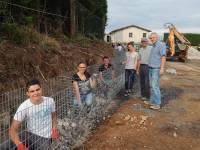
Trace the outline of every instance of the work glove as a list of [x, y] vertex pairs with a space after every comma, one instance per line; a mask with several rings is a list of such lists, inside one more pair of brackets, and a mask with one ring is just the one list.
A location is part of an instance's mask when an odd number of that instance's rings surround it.
[[58, 132], [57, 128], [52, 128], [52, 131], [51, 138], [55, 140], [58, 140], [60, 136], [59, 134], [59, 130]]
[[28, 148], [22, 143], [21, 143], [17, 145], [17, 150], [28, 150]]

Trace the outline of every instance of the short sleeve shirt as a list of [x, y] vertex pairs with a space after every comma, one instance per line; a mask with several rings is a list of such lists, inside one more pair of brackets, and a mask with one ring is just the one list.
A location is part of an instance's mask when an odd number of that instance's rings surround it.
[[135, 66], [136, 68], [136, 64], [139, 58], [139, 56], [137, 52], [126, 52], [126, 58], [127, 62], [125, 68], [126, 69], [135, 69], [136, 70]]
[[79, 76], [76, 74], [75, 73], [72, 77], [72, 80], [73, 82], [76, 81], [78, 85], [80, 94], [89, 94], [87, 93], [91, 92], [90, 79], [90, 74], [89, 73], [85, 73], [86, 79], [87, 80], [81, 80]]
[[107, 80], [111, 80], [112, 78], [112, 74], [113, 68], [112, 64], [108, 64], [108, 66], [106, 69], [103, 63], [99, 68], [99, 72], [103, 73], [102, 74], [103, 79]]
[[145, 47], [147, 48], [143, 48], [143, 47], [139, 49], [139, 58], [141, 62], [141, 64], [144, 64], [148, 65], [150, 55], [152, 47], [150, 46]]
[[51, 137], [52, 123], [52, 112], [55, 112], [55, 103], [53, 99], [54, 98], [47, 97], [43, 97], [43, 100], [41, 104], [36, 105], [32, 103], [30, 99], [25, 100], [19, 107], [16, 112], [14, 116], [14, 120], [21, 122], [24, 120], [26, 120], [27, 126], [28, 131], [32, 133], [42, 137], [49, 138]]
[[149, 66], [153, 68], [160, 68], [161, 62], [161, 58], [162, 56], [166, 56], [166, 46], [165, 44], [160, 42], [161, 41], [157, 41], [152, 47], [149, 60]]

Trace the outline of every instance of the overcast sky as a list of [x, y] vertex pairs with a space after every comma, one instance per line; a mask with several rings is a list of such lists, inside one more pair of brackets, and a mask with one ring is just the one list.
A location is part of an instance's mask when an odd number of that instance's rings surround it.
[[168, 31], [164, 27], [165, 23], [169, 22], [174, 24], [180, 32], [185, 32], [200, 33], [200, 0], [108, 0], [108, 20], [106, 30], [107, 33], [115, 29], [129, 25], [137, 25], [157, 32]]

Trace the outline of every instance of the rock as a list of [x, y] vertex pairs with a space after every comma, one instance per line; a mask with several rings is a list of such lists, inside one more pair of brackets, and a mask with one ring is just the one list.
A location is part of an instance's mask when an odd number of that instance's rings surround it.
[[149, 116], [146, 116], [142, 115], [141, 118], [140, 124], [144, 124], [148, 117]]
[[115, 124], [117, 125], [121, 125], [124, 124], [120, 121], [115, 121]]
[[128, 115], [123, 119], [126, 121], [130, 120], [131, 116], [130, 118], [130, 115]]
[[71, 127], [75, 128], [77, 125], [77, 124], [73, 122], [71, 125]]
[[190, 47], [188, 50], [188, 59], [198, 59], [199, 61], [200, 57], [200, 53], [197, 49]]
[[177, 133], [175, 132], [174, 131], [173, 135], [176, 139], [177, 137]]
[[132, 123], [134, 120], [134, 118], [132, 116], [130, 120]]
[[176, 75], [177, 71], [176, 73], [176, 69], [172, 68], [168, 68], [167, 70], [166, 68], [166, 72], [170, 74]]

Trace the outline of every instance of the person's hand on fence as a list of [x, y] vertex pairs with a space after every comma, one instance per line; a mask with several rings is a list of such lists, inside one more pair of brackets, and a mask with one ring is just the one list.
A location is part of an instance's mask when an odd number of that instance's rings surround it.
[[92, 73], [92, 80], [96, 80], [98, 78], [98, 74], [94, 73], [93, 75]]
[[82, 107], [83, 104], [82, 104], [81, 100], [78, 100], [78, 106], [81, 107]]
[[128, 62], [125, 60], [126, 61], [122, 61], [121, 64], [124, 65]]
[[17, 145], [17, 150], [30, 150], [22, 143], [21, 143]]
[[53, 128], [52, 131], [52, 136], [51, 134], [52, 139], [57, 140], [58, 140], [60, 136], [59, 133], [58, 129], [57, 128]]

